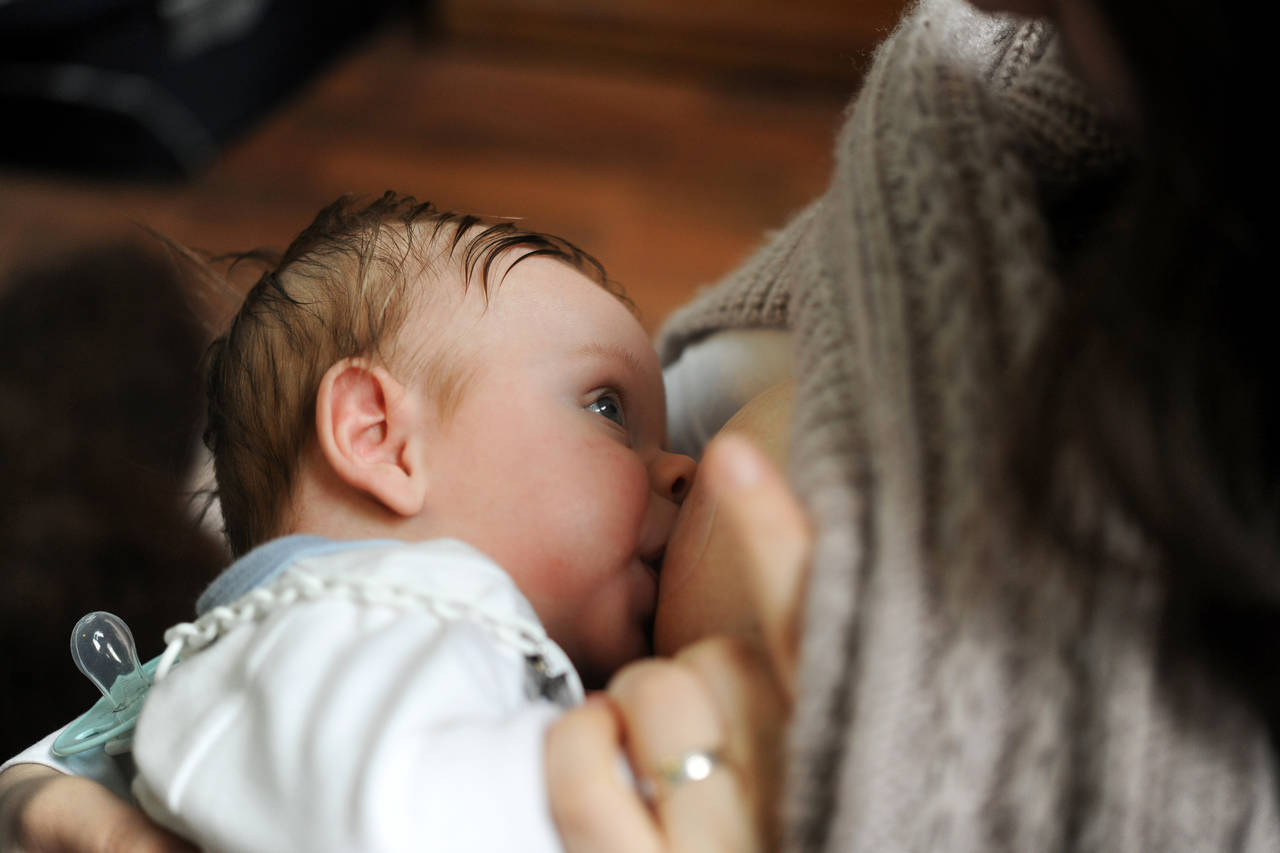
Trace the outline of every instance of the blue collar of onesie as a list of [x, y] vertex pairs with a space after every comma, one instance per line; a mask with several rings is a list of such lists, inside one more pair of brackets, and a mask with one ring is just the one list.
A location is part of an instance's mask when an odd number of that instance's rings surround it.
[[398, 544], [393, 540], [376, 539], [355, 541], [340, 541], [317, 535], [295, 534], [276, 539], [259, 546], [242, 556], [220, 574], [201, 594], [196, 605], [197, 616], [201, 616], [216, 607], [230, 604], [257, 587], [272, 582], [291, 565], [301, 559], [357, 548]]

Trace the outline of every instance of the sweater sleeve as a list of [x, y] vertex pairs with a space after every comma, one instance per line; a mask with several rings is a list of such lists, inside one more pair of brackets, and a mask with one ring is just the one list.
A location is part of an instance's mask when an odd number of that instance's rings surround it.
[[295, 604], [251, 626], [241, 626], [180, 666], [152, 690], [133, 746], [140, 776], [134, 791], [151, 816], [209, 849], [236, 851], [394, 851], [415, 849], [544, 851], [561, 849], [547, 805], [543, 775], [543, 732], [560, 710], [552, 702], [526, 697], [524, 659], [473, 623], [380, 605], [336, 599]]

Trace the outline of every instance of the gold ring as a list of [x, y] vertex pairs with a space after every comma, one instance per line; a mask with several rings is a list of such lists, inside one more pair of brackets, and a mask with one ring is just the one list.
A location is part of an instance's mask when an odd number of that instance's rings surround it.
[[705, 780], [724, 764], [720, 751], [695, 749], [687, 751], [660, 761], [653, 776], [640, 778], [639, 785], [641, 795], [653, 802], [662, 789], [673, 790], [686, 784]]

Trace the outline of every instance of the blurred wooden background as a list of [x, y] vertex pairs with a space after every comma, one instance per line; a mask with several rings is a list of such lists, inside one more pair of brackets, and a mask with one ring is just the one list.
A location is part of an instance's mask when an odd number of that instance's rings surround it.
[[180, 184], [133, 183], [22, 171], [0, 164], [0, 265], [6, 268], [94, 236], [129, 231], [139, 222], [192, 246], [218, 252], [282, 245], [324, 204], [342, 193], [375, 194], [392, 187], [455, 209], [526, 218], [537, 229], [560, 233], [596, 254], [637, 302], [650, 329], [695, 288], [729, 270], [770, 230], [822, 189], [829, 171], [831, 143], [843, 105], [854, 88], [869, 48], [893, 21], [900, 0], [706, 0], [696, 3], [674, 0], [443, 0], [414, 14], [399, 13], [334, 62], [303, 91], [226, 149], [208, 171]]
[[[229, 143], [203, 172], [172, 182], [77, 177], [0, 163], [0, 276], [122, 232], [138, 237], [142, 224], [187, 245], [217, 253], [286, 244], [322, 206], [343, 193], [375, 195], [390, 187], [456, 210], [526, 218], [533, 228], [562, 234], [597, 255], [633, 298], [650, 330], [699, 285], [716, 280], [826, 185], [834, 132], [871, 48], [894, 17], [898, 0], [445, 0], [426, 7], [409, 3], [335, 59], [300, 91]], [[0, 385], [0, 596], [0, 715], [11, 723], [0, 735], [0, 755], [8, 756], [84, 708], [97, 697], [68, 661], [66, 639], [77, 617], [93, 609], [113, 610], [132, 624], [144, 659], [158, 653], [164, 628], [191, 615], [193, 599], [224, 559], [216, 544], [183, 519], [186, 459], [160, 464], [138, 448], [191, 446], [199, 394], [192, 337], [167, 319], [184, 313], [163, 273], [107, 275], [98, 265], [81, 288], [61, 277], [1, 290], [0, 319], [9, 321]], [[80, 126], [48, 124], [46, 138], [80, 153], [115, 150]], [[227, 82], [240, 65], [218, 80], [231, 104], [253, 93]], [[5, 134], [25, 132], [11, 115]]]

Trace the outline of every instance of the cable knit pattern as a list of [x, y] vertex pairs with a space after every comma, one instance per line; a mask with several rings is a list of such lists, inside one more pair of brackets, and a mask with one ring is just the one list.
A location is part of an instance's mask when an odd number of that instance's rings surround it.
[[1064, 70], [1055, 34], [1048, 26], [981, 15], [956, 0], [923, 0], [881, 47], [838, 140], [837, 167], [830, 190], [771, 239], [754, 259], [670, 320], [661, 351], [668, 361], [689, 341], [727, 326], [784, 325], [794, 330], [797, 388], [791, 475], [817, 526], [785, 807], [786, 847], [792, 850], [1280, 850], [1273, 756], [1258, 720], [1188, 663], [1158, 676], [1156, 638], [1163, 593], [1160, 566], [1100, 496], [1083, 489], [1079, 504], [1111, 532], [1105, 566], [1083, 566], [1049, 546], [1014, 537], [991, 453], [1010, 376], [1025, 364], [1060, 293], [1046, 202], [1103, 173], [1118, 157], [1082, 87]]

